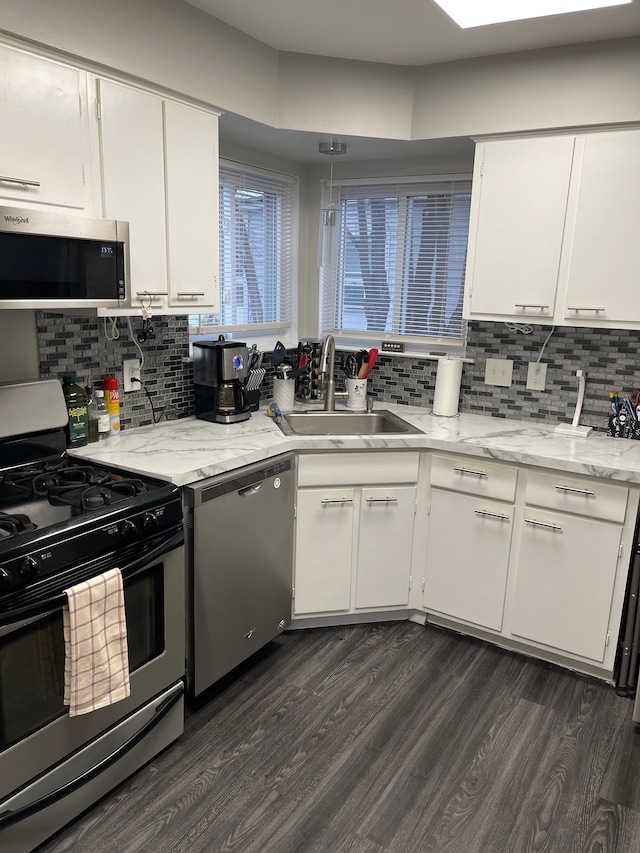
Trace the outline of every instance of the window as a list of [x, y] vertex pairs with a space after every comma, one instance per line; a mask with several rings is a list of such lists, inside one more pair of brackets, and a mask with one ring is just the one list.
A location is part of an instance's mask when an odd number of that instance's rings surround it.
[[462, 307], [472, 181], [468, 179], [411, 179], [404, 183], [383, 181], [366, 183], [345, 182], [333, 188], [336, 225], [321, 225], [321, 321], [323, 334], [331, 333], [344, 345], [362, 345], [363, 341], [375, 342], [384, 339], [404, 339], [408, 351], [461, 352], [465, 345], [466, 325], [462, 318]]
[[297, 264], [297, 182], [294, 178], [221, 161], [219, 181], [220, 219], [220, 310], [218, 314], [189, 315], [189, 324], [191, 336], [238, 331], [282, 333], [291, 326]]

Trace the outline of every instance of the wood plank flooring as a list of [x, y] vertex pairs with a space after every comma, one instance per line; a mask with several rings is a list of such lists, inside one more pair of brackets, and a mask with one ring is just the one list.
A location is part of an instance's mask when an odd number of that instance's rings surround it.
[[634, 853], [640, 851], [640, 729], [631, 722], [632, 703], [605, 684], [436, 628], [402, 622], [286, 632], [188, 712], [184, 737], [41, 848], [41, 853], [89, 851], [96, 853], [358, 853]]

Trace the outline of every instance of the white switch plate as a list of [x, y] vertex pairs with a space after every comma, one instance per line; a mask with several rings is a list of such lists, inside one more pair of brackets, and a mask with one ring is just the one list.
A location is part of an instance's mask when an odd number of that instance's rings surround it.
[[501, 386], [506, 387], [510, 387], [512, 383], [513, 361], [510, 360], [487, 358], [485, 370], [485, 384]]
[[[124, 388], [124, 392], [126, 393], [138, 390], [141, 390], [140, 377], [140, 360], [136, 359], [123, 360]], [[134, 377], [138, 379], [138, 382], [131, 381]]]
[[546, 387], [547, 363], [534, 362], [528, 364], [528, 370], [526, 388], [530, 390], [544, 391]]

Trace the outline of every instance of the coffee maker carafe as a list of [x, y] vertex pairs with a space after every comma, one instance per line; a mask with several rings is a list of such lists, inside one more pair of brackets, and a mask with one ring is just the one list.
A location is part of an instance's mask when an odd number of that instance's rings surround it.
[[193, 343], [194, 365], [195, 408], [197, 418], [225, 424], [241, 422], [248, 419], [250, 415], [246, 386], [248, 374], [248, 348], [245, 343], [221, 340], [213, 341], [199, 341]]

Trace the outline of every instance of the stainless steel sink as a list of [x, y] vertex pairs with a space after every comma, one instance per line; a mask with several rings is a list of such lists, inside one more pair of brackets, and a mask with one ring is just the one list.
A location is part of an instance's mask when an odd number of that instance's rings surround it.
[[345, 411], [326, 412], [321, 411], [294, 412], [283, 415], [283, 419], [279, 426], [282, 432], [287, 435], [295, 434], [312, 435], [358, 435], [383, 434], [387, 435], [420, 434], [420, 430], [388, 410], [379, 410], [372, 412], [364, 412], [360, 413]]

